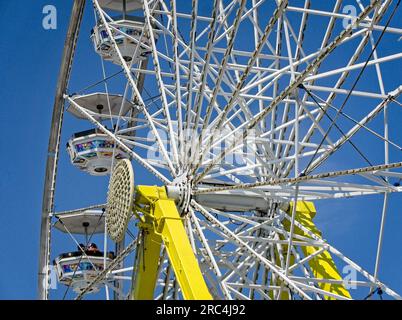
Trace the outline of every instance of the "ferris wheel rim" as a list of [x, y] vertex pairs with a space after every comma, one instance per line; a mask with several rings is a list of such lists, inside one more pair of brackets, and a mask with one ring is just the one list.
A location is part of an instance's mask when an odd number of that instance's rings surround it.
[[[167, 96], [173, 92], [168, 89], [162, 88], [163, 82], [161, 73], [162, 63], [158, 62], [159, 58], [161, 61], [167, 57], [156, 48], [156, 41], [153, 37], [153, 32], [151, 31], [151, 37], [152, 55], [154, 62], [156, 61], [155, 70], [154, 74], [156, 81], [159, 85], [159, 89], [163, 91], [161, 100], [163, 105], [161, 111], [154, 113], [147, 111], [147, 107], [141, 97], [139, 104], [142, 113], [144, 113], [151, 131], [155, 133], [158, 132], [158, 128], [162, 128], [162, 131], [167, 132], [167, 137], [164, 142], [164, 138], [156, 134], [157, 145], [158, 145], [163, 154], [163, 160], [159, 162], [155, 161], [153, 162], [143, 157], [142, 155], [132, 152], [131, 155], [136, 155], [136, 160], [141, 159], [140, 164], [149, 168], [154, 168], [150, 172], [169, 186], [188, 185], [189, 189], [185, 191], [186, 195], [189, 199], [185, 200], [190, 203], [190, 194], [194, 195], [201, 191], [198, 190], [208, 179], [215, 179], [221, 183], [227, 183], [227, 180], [219, 179], [219, 177], [226, 177], [234, 173], [241, 173], [242, 171], [251, 172], [265, 173], [260, 175], [262, 181], [258, 181], [258, 173], [251, 177], [255, 183], [262, 187], [266, 187], [264, 183], [268, 185], [274, 176], [277, 179], [281, 179], [285, 182], [283, 183], [290, 182], [285, 179], [293, 179], [288, 177], [296, 164], [297, 168], [298, 156], [291, 157], [290, 153], [292, 149], [289, 144], [279, 144], [283, 150], [283, 154], [287, 160], [285, 163], [285, 168], [283, 168], [283, 162], [277, 165], [274, 158], [273, 162], [268, 161], [268, 164], [263, 164], [267, 157], [273, 155], [268, 155], [265, 148], [265, 153], [263, 158], [257, 160], [257, 164], [253, 165], [246, 164], [244, 167], [239, 169], [230, 167], [225, 168], [226, 173], [222, 174], [219, 170], [215, 170], [215, 164], [219, 169], [219, 164], [217, 160], [220, 156], [220, 155], [213, 160], [204, 164], [200, 161], [196, 162], [195, 166], [191, 166], [191, 160], [197, 159], [196, 147], [192, 146], [189, 148], [190, 152], [190, 157], [180, 157], [178, 153], [184, 151], [180, 149], [180, 144], [183, 140], [178, 136], [178, 132], [175, 132], [174, 126], [176, 126], [179, 121], [173, 120], [170, 117], [170, 110], [168, 104]], [[175, 49], [177, 51], [179, 44], [185, 48], [184, 52], [191, 51], [188, 64], [190, 65], [188, 78], [192, 81], [196, 78], [197, 73], [202, 73], [202, 75], [208, 74], [199, 71], [203, 69], [198, 68], [197, 62], [201, 61], [206, 63], [204, 65], [208, 66], [212, 65], [212, 61], [210, 64], [209, 57], [206, 62], [203, 59], [199, 53], [194, 49], [196, 45], [195, 28], [196, 30], [196, 22], [192, 21], [190, 35], [191, 40], [189, 45], [183, 44], [184, 39], [177, 37], [179, 39], [175, 39]], [[285, 187], [281, 192], [278, 192], [272, 189], [262, 188], [259, 190], [267, 194], [274, 195], [279, 198], [278, 202], [280, 202], [284, 199], [290, 200], [299, 198], [308, 200], [315, 197], [319, 199], [319, 192], [315, 192], [313, 188], [308, 189], [308, 186], [304, 186], [300, 187], [300, 191], [297, 189], [301, 181], [295, 181], [296, 191], [290, 188], [287, 191]], [[358, 188], [362, 188], [361, 194], [370, 194], [370, 192], [377, 193], [388, 193], [396, 190], [390, 186], [386, 186], [382, 185], [383, 189], [379, 186], [371, 189], [369, 185], [355, 186], [350, 186], [345, 183], [344, 185], [338, 184], [340, 197], [344, 196], [347, 197], [358, 193]], [[162, 7], [158, 9], [152, 8], [153, 1], [149, 1], [145, 0], [144, 2], [146, 19], [147, 23], [143, 26], [145, 31], [148, 24], [148, 33], [150, 28], [152, 28], [154, 22], [159, 29], [160, 27], [159, 33], [162, 31], [168, 34], [168, 30], [159, 22], [155, 21], [155, 17], [152, 16], [152, 12], [158, 12], [159, 15], [165, 14], [167, 17], [167, 9]], [[234, 127], [230, 119], [225, 121], [225, 113], [223, 113], [217, 118], [219, 121], [214, 120], [212, 123], [204, 122], [196, 120], [196, 124], [191, 124], [188, 120], [186, 126], [198, 128], [198, 126], [208, 126], [213, 129], [213, 126], [220, 127], [228, 125], [228, 126], [232, 125], [231, 129], [233, 134], [233, 130], [239, 130], [242, 126]], [[103, 127], [102, 129], [107, 132], [111, 138], [128, 147], [138, 146], [142, 147], [146, 150], [150, 148], [145, 144], [149, 142], [144, 140], [146, 143], [141, 144], [140, 142], [131, 140], [122, 133], [114, 132]], [[292, 132], [296, 137], [292, 138], [298, 142], [294, 142], [297, 146], [299, 140], [296, 127], [292, 128], [292, 125], [302, 120], [299, 119], [311, 119], [312, 125], [316, 124], [307, 112], [304, 116], [305, 118], [296, 116], [294, 121], [292, 120], [282, 121], [282, 128], [278, 130], [280, 138], [283, 132], [286, 132], [287, 128], [291, 128]], [[236, 177], [230, 182], [236, 186], [230, 186], [223, 187], [219, 190], [214, 190], [214, 188], [210, 188], [208, 192], [212, 193], [220, 191], [227, 191], [236, 187], [240, 189], [252, 186], [253, 182], [244, 181], [240, 182], [241, 178]], [[183, 89], [180, 85], [180, 68], [184, 69], [187, 67], [180, 66], [178, 52], [175, 51], [174, 57], [171, 61], [177, 68], [173, 73], [175, 76], [176, 93], [182, 91]], [[287, 17], [285, 15], [283, 25], [285, 36], [285, 40], [289, 50], [289, 39], [290, 35], [294, 36], [296, 35]], [[387, 94], [382, 93], [383, 100], [380, 104], [381, 110], [386, 107], [384, 101], [391, 103], [394, 98], [399, 95], [401, 91], [401, 88]], [[316, 56], [320, 56], [320, 52], [316, 53], [310, 57], [305, 54], [301, 48], [299, 51], [300, 61], [308, 62], [315, 61], [319, 66], [320, 62]], [[255, 74], [254, 79], [257, 84], [253, 84], [256, 88], [259, 84], [265, 77], [269, 77], [266, 72], [268, 71], [255, 69], [250, 68]], [[247, 1], [241, 1], [239, 5], [241, 9], [238, 9], [236, 23], [231, 27], [227, 28], [230, 30], [236, 27], [237, 22], [238, 24], [245, 19], [243, 13]], [[172, 34], [177, 36], [178, 30], [174, 31], [177, 23], [174, 19], [177, 19], [177, 13], [172, 8], [170, 20], [172, 27], [171, 35]], [[398, 167], [391, 164], [388, 166], [382, 167], [372, 166], [370, 170], [368, 168], [366, 172], [374, 172], [381, 169], [381, 173], [385, 173], [388, 169]], [[191, 84], [187, 91], [187, 95], [194, 89], [196, 106], [199, 106], [202, 94], [200, 89], [198, 94]], [[242, 125], [244, 127], [248, 127], [250, 122], [251, 124], [255, 123], [258, 128], [260, 124], [258, 119], [262, 116], [259, 113], [252, 115], [251, 120], [249, 118], [247, 125]], [[288, 4], [287, 1], [281, 1], [279, 6], [275, 12], [278, 17], [284, 13]], [[98, 14], [102, 16], [104, 24], [106, 25], [111, 21], [107, 21], [110, 17], [103, 15], [101, 6], [99, 5], [98, 1], [94, 1], [95, 6], [98, 10]], [[122, 59], [122, 64], [126, 71], [126, 76], [130, 79], [131, 71], [128, 65], [126, 60], [120, 55]], [[232, 284], [220, 289], [225, 290], [225, 296], [228, 297], [236, 291], [230, 288]], [[292, 73], [294, 77], [301, 77], [302, 73], [290, 70], [295, 67], [293, 66], [291, 61], [288, 67], [289, 72]], [[241, 90], [243, 90], [242, 88], [238, 89], [232, 86], [236, 93], [232, 97], [237, 95], [240, 99], [245, 99], [245, 97]], [[187, 114], [190, 119], [196, 119], [201, 118], [199, 114], [191, 110]], [[314, 85], [314, 76], [318, 77], [320, 74], [312, 74], [309, 78], [306, 71], [304, 75], [308, 81]], [[328, 188], [321, 187], [321, 192], [323, 193], [332, 188], [330, 181], [323, 181]], [[363, 23], [367, 23], [366, 17], [369, 11], [368, 8], [363, 8], [368, 11], [361, 15], [359, 19]], [[200, 140], [208, 145], [208, 141], [212, 141], [213, 137], [212, 134], [202, 139], [202, 134]], [[197, 206], [195, 200], [193, 199], [190, 206], [187, 206], [185, 210], [194, 210]], [[312, 146], [308, 146], [309, 141], [307, 140], [302, 146], [300, 143], [300, 150], [311, 147]], [[318, 159], [323, 159], [329, 149], [322, 150]], [[357, 36], [348, 34], [345, 31], [344, 36], [346, 40]], [[213, 18], [208, 20], [211, 25], [217, 24], [213, 14]], [[166, 171], [172, 176], [172, 182], [168, 178], [164, 179]], [[231, 108], [232, 107], [227, 107], [232, 103], [229, 97], [225, 103], [225, 107]], [[223, 83], [228, 84], [224, 81], [228, 80], [223, 78], [225, 77], [219, 78], [219, 73], [216, 78]], [[376, 4], [380, 3], [380, 1], [376, 1], [375, 3], [370, 5], [370, 12], [374, 8]], [[163, 146], [167, 140], [167, 145], [172, 146], [172, 150], [168, 150], [167, 146]], [[197, 80], [203, 87], [204, 80], [198, 78]], [[201, 147], [199, 157], [202, 158], [204, 150]], [[262, 148], [263, 143], [256, 145], [255, 149]], [[296, 174], [304, 173], [302, 171], [296, 168]], [[298, 87], [297, 80], [292, 84], [296, 88]], [[265, 113], [268, 114], [267, 110], [260, 110], [261, 114]], [[388, 143], [391, 141], [385, 137], [384, 143]], [[188, 105], [192, 103], [187, 100], [187, 110], [189, 110]], [[363, 126], [356, 124], [360, 131]], [[218, 143], [220, 138], [222, 140], [227, 136], [218, 137]], [[275, 133], [271, 132], [267, 132], [271, 137]], [[330, 51], [331, 44], [329, 44], [326, 48]], [[300, 180], [305, 179], [303, 175], [299, 176]], [[133, 84], [135, 81], [129, 79], [129, 83]], [[315, 115], [320, 114], [317, 107]], [[94, 124], [97, 125], [96, 119], [92, 119]], [[309, 12], [309, 8], [305, 9], [304, 13]], [[157, 116], [163, 113], [163, 118], [159, 117]], [[276, 72], [283, 72], [285, 71], [280, 69]], [[290, 98], [288, 98], [289, 100], [289, 106], [292, 102]], [[291, 91], [290, 85], [286, 90]], [[281, 99], [277, 98], [279, 102], [286, 99]], [[193, 7], [193, 14], [197, 11]], [[225, 134], [230, 137], [231, 132]], [[193, 224], [196, 225], [195, 221], [193, 216]], [[219, 37], [224, 38], [225, 33]], [[214, 91], [210, 90], [210, 93], [215, 94]], [[263, 295], [263, 291], [259, 288], [261, 294]], [[218, 12], [217, 5], [214, 9]], [[249, 87], [245, 86], [246, 89], [250, 89], [250, 83]], [[200, 169], [201, 173], [195, 174]], [[236, 145], [236, 141], [233, 141], [233, 145]], [[375, 182], [380, 183], [379, 178]], [[208, 208], [208, 210], [214, 210], [214, 208]], [[288, 94], [284, 95], [283, 91], [282, 93], [285, 98]], [[127, 118], [127, 121], [131, 121], [132, 119]], [[178, 99], [179, 94], [174, 98]], [[329, 103], [324, 101], [323, 104], [327, 103], [327, 106]], [[389, 1], [384, 2], [389, 5]], [[275, 99], [272, 99], [273, 103], [275, 103]], [[179, 103], [181, 106], [181, 101], [177, 100]], [[76, 106], [79, 111], [80, 106]], [[184, 122], [180, 125], [184, 127]], [[325, 200], [325, 195], [321, 197]], [[340, 142], [338, 139], [335, 144]], [[276, 21], [271, 23], [275, 25]], [[247, 99], [253, 99], [252, 96]], [[275, 151], [278, 153], [279, 148]], [[171, 2], [175, 4], [175, 0]], [[341, 41], [337, 37], [337, 41]], [[337, 93], [341, 93], [339, 89]], [[200, 207], [198, 207], [198, 211], [200, 211]], [[383, 6], [383, 11], [386, 11]], [[258, 76], [258, 71], [261, 74]], [[236, 109], [241, 111], [241, 108]], [[229, 32], [225, 31], [227, 35]], [[314, 69], [313, 66], [310, 71]], [[202, 243], [202, 236], [200, 240]], [[375, 276], [374, 281], [375, 283], [376, 277]], [[242, 296], [241, 294], [236, 297]], [[295, 8], [291, 9], [295, 11]], [[314, 88], [311, 85], [310, 88]], [[181, 110], [183, 108], [177, 108]], [[297, 174], [296, 175], [295, 180], [297, 178]], [[276, 195], [282, 193], [282, 195]], [[134, 183], [131, 184], [133, 187]], [[229, 291], [232, 292], [230, 295]], [[272, 180], [275, 181], [275, 178]], [[197, 107], [195, 111], [197, 111]], [[330, 141], [328, 141], [329, 145]], [[182, 137], [183, 139], [183, 132]]]

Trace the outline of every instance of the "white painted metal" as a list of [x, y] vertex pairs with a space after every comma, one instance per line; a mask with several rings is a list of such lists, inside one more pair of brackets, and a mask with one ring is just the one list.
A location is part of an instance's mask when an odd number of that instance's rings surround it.
[[[236, 299], [278, 299], [281, 293], [288, 292], [291, 299], [323, 299], [325, 295], [338, 299], [345, 298], [334, 293], [328, 294], [319, 287], [320, 282], [337, 283], [332, 279], [317, 279], [307, 263], [324, 250], [331, 252], [340, 270], [347, 266], [356, 271], [358, 277], [348, 283], [362, 289], [351, 290], [352, 298], [363, 298], [367, 291], [379, 288], [390, 297], [400, 299], [399, 295], [379, 281], [381, 252], [384, 245], [385, 217], [390, 194], [402, 192], [402, 187], [393, 184], [402, 178], [400, 155], [399, 139], [390, 123], [390, 113], [400, 114], [398, 98], [402, 90], [398, 79], [387, 77], [383, 69], [388, 64], [400, 69], [402, 56], [394, 42], [402, 32], [393, 22], [386, 28], [388, 17], [395, 6], [390, 0], [356, 1], [359, 12], [353, 25], [343, 27], [343, 21], [350, 18], [342, 12], [342, 0], [334, 0], [328, 5], [317, 6], [313, 1], [217, 0], [188, 2], [185, 6], [175, 0], [113, 1], [93, 0], [97, 20], [107, 34], [113, 55], [113, 62], [121, 67], [126, 87], [118, 101], [108, 93], [101, 96], [108, 108], [101, 116], [95, 110], [76, 98], [64, 96], [75, 115], [88, 121], [109, 138], [134, 161], [165, 185], [169, 196], [175, 199], [183, 217], [190, 240], [215, 298]], [[295, 217], [295, 211], [285, 215], [289, 201], [339, 199], [376, 194], [385, 196], [378, 239], [375, 269], [372, 275], [321, 238], [304, 228], [309, 237], [298, 235], [294, 228], [303, 228]], [[136, 248], [132, 242], [80, 293], [79, 298], [106, 279], [125, 281], [132, 269], [132, 261], [127, 260], [128, 253]], [[170, 299], [182, 297], [165, 252], [161, 256], [158, 282], [155, 297]], [[134, 39], [124, 31], [124, 19], [113, 19], [109, 9], [125, 13], [135, 9], [144, 21]], [[147, 63], [138, 59], [138, 48], [128, 51], [122, 47], [122, 38], [148, 49]], [[365, 142], [379, 148], [384, 145], [384, 160], [378, 160], [377, 153], [356, 138], [363, 136]], [[300, 249], [305, 246], [314, 246], [319, 250], [306, 257]], [[383, 114], [384, 130], [369, 127]], [[127, 295], [108, 281], [107, 286], [122, 299]], [[363, 75], [357, 91], [352, 86], [355, 77], [363, 69]], [[388, 49], [383, 51], [374, 45], [383, 31], [386, 35], [380, 44]], [[145, 79], [145, 91], [140, 92], [138, 77]], [[350, 96], [346, 111], [340, 110], [342, 101]], [[118, 125], [110, 130], [103, 124], [107, 120]], [[371, 60], [365, 61], [366, 51], [374, 50]], [[316, 30], [312, 19], [320, 22], [323, 30]], [[332, 119], [336, 119], [336, 126], [328, 134]], [[291, 226], [289, 230], [283, 226], [286, 219]], [[353, 143], [354, 151], [345, 147]]]

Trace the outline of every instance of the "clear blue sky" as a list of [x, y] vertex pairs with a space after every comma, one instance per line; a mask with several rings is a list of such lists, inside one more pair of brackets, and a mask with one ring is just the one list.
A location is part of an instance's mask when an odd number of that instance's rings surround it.
[[[41, 203], [50, 121], [57, 77], [72, 1], [40, 0], [7, 1], [0, 0], [0, 29], [2, 33], [0, 44], [0, 71], [1, 77], [0, 94], [2, 105], [0, 109], [1, 128], [0, 145], [2, 152], [0, 159], [0, 197], [1, 201], [0, 226], [0, 299], [35, 299], [36, 290]], [[371, 196], [359, 199], [335, 201], [317, 204], [319, 212], [316, 221], [328, 241], [358, 262], [369, 271], [373, 270], [382, 202], [382, 196]], [[105, 202], [107, 179], [89, 177], [72, 167], [63, 148], [60, 162], [61, 173], [58, 181], [57, 210], [71, 209], [72, 203], [82, 206]], [[402, 234], [401, 195], [391, 195], [381, 267], [380, 278], [398, 292], [402, 293], [402, 279], [400, 269], [402, 262]], [[94, 20], [91, 10], [86, 10], [83, 29], [79, 44], [79, 53], [73, 70], [72, 87], [76, 89], [83, 88], [94, 79], [93, 75], [100, 79], [99, 57], [93, 52], [88, 36]], [[58, 29], [53, 31], [47, 31], [42, 28], [42, 8], [48, 4], [55, 4], [58, 10]], [[70, 117], [66, 117], [62, 143], [63, 147], [69, 136], [85, 126]], [[67, 239], [65, 246], [61, 241], [65, 236], [55, 232], [56, 250], [69, 251], [72, 245]], [[136, 170], [138, 183], [154, 183], [147, 178]], [[385, 77], [393, 78], [394, 69], [385, 67]], [[402, 122], [402, 117], [393, 119], [396, 128]], [[393, 161], [401, 161], [396, 156]], [[390, 84], [387, 89], [395, 87]]]

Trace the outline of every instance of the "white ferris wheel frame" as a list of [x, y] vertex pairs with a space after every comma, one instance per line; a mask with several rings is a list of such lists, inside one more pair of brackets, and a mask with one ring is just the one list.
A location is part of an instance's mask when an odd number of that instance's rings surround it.
[[[304, 299], [319, 298], [324, 294], [340, 300], [346, 298], [320, 289], [315, 284], [325, 281], [334, 283], [338, 280], [312, 279], [304, 264], [326, 250], [359, 273], [365, 280], [349, 281], [350, 285], [372, 288], [379, 287], [391, 297], [401, 299], [399, 295], [377, 279], [389, 193], [402, 192], [402, 187], [393, 186], [387, 178], [402, 178], [402, 174], [389, 170], [402, 167], [402, 163], [389, 163], [389, 145], [400, 147], [389, 139], [388, 118], [388, 105], [395, 102], [402, 91], [402, 85], [386, 93], [380, 64], [402, 58], [402, 53], [379, 57], [372, 32], [402, 34], [402, 30], [378, 24], [392, 4], [391, 0], [373, 1], [365, 8], [359, 0], [361, 12], [351, 25], [330, 41], [336, 20], [350, 18], [346, 15], [338, 13], [342, 1], [336, 0], [333, 13], [310, 9], [310, 1], [306, 0], [303, 8], [290, 5], [289, 0], [276, 1], [278, 6], [263, 31], [259, 27], [258, 9], [266, 0], [253, 0], [249, 8], [246, 0], [232, 0], [225, 8], [221, 1], [215, 0], [212, 17], [199, 15], [197, 0], [192, 0], [192, 14], [177, 12], [176, 1], [172, 0], [170, 11], [165, 1], [144, 0], [145, 23], [142, 33], [150, 36], [153, 69], [138, 68], [125, 61], [113, 36], [114, 32], [129, 36], [117, 28], [118, 24], [102, 9], [97, 0], [93, 0], [94, 9], [108, 33], [136, 102], [145, 119], [137, 119], [152, 132], [163, 161], [151, 161], [132, 149], [137, 146], [150, 150], [147, 139], [131, 140], [124, 136], [130, 129], [110, 131], [97, 117], [65, 94], [66, 83], [58, 94], [89, 121], [108, 136], [133, 159], [168, 186], [192, 182], [192, 195], [186, 224], [194, 249], [201, 256], [200, 264], [211, 272], [205, 276], [220, 292], [215, 295], [230, 299], [251, 299], [257, 292], [262, 298], [271, 299], [266, 290], [273, 290], [278, 298], [282, 291], [290, 289]], [[374, 194], [384, 194], [384, 199], [374, 274], [370, 274], [327, 242], [302, 226], [293, 215], [281, 215], [281, 219], [288, 219], [291, 225], [290, 231], [278, 228], [278, 219], [237, 215], [206, 206], [200, 198], [204, 193], [221, 205], [234, 200], [241, 202], [249, 198], [280, 204], [292, 200], [313, 201], [323, 199], [335, 199]], [[312, 169], [318, 167], [362, 129], [384, 141], [384, 164], [362, 168], [334, 171], [313, 175], [302, 174], [300, 162], [305, 158], [318, 155], [311, 164]], [[364, 117], [354, 121], [354, 125], [336, 141], [331, 141], [320, 124], [329, 107], [339, 111], [331, 104], [338, 95], [362, 97], [381, 101]], [[306, 55], [303, 50], [304, 30], [309, 14], [330, 18], [321, 47], [315, 52]], [[225, 156], [243, 147], [252, 130], [256, 131], [258, 139], [253, 150], [264, 153], [253, 162], [240, 167], [216, 169]], [[341, 88], [351, 72], [368, 66], [375, 66], [380, 92], [350, 90]], [[319, 67], [336, 47], [362, 37], [347, 66], [320, 73]], [[131, 271], [132, 267], [116, 269], [116, 265], [135, 249], [136, 239], [118, 254], [116, 262], [105, 268], [89, 286], [104, 282], [111, 289], [124, 294], [108, 282], [112, 280], [132, 280], [118, 274]], [[150, 112], [138, 86], [133, 72], [153, 77], [158, 86], [162, 108], [154, 113]], [[234, 49], [235, 40], [240, 24], [249, 19], [254, 26], [255, 48], [251, 53]], [[246, 276], [247, 270], [256, 265], [262, 266], [286, 283], [286, 288], [256, 284]], [[256, 170], [261, 178], [249, 183], [233, 177], [234, 185], [208, 187], [202, 184], [202, 180], [229, 177]], [[228, 265], [224, 252], [217, 251], [225, 242], [237, 246], [236, 253], [250, 255], [237, 265]], [[199, 150], [193, 143], [186, 149], [185, 125], [189, 130], [190, 122], [205, 129], [199, 136], [198, 144], [207, 148]], [[157, 298], [178, 298], [180, 290], [167, 273], [160, 283], [164, 288]], [[280, 270], [267, 256], [271, 247], [287, 245], [288, 252]], [[242, 130], [243, 134], [205, 162], [203, 158], [209, 147], [219, 144]], [[301, 86], [312, 92], [329, 93], [328, 98], [317, 103], [310, 101], [307, 92], [301, 100], [294, 92]], [[159, 37], [172, 37], [173, 58], [158, 50], [155, 37], [157, 33]], [[281, 126], [276, 127], [274, 114], [269, 125], [262, 122], [282, 103], [289, 114], [283, 114]], [[191, 20], [189, 45], [179, 34], [177, 19]], [[366, 125], [380, 113], [384, 113], [384, 134], [379, 134]], [[54, 191], [45, 186], [45, 195], [51, 195], [44, 210], [46, 220], [58, 215], [53, 210]], [[47, 246], [41, 249], [44, 262], [50, 258], [50, 227], [47, 221], [42, 228]], [[300, 31], [297, 35], [286, 15], [287, 11], [302, 14]], [[367, 184], [334, 181], [329, 179], [357, 174], [371, 183]], [[338, 82], [332, 87], [318, 86], [315, 81], [339, 74]], [[295, 247], [312, 246], [321, 248], [312, 255], [301, 258]], [[373, 58], [365, 63], [357, 63], [368, 43], [373, 51]], [[284, 40], [277, 36], [276, 49], [268, 40], [273, 32], [283, 27]], [[310, 139], [315, 131], [320, 131], [326, 144], [311, 143]], [[306, 119], [312, 122], [304, 138], [300, 137], [300, 124]], [[221, 243], [214, 246], [205, 234], [207, 230], [222, 238]], [[285, 74], [289, 77], [288, 86], [281, 92], [277, 84]], [[85, 1], [76, 1], [74, 9], [78, 18], [82, 12]], [[238, 4], [235, 20], [230, 26], [224, 22]], [[227, 221], [238, 221], [245, 230], [227, 228]], [[47, 169], [53, 174], [46, 182], [50, 185], [54, 182], [57, 170], [55, 165]], [[160, 271], [169, 269], [166, 254], [161, 256]], [[252, 233], [261, 228], [266, 232], [257, 243]], [[214, 47], [214, 42], [227, 39], [227, 49]], [[311, 237], [299, 237], [293, 231], [295, 225]], [[208, 33], [205, 47], [197, 47], [197, 40]], [[274, 55], [282, 45], [287, 48], [288, 56]], [[217, 138], [213, 130], [229, 128], [229, 132]], [[161, 67], [167, 61], [174, 66], [174, 71], [170, 73]], [[297, 268], [304, 270], [304, 277], [288, 275]], [[48, 286], [41, 284], [40, 297], [47, 298]], [[258, 102], [259, 112], [251, 113], [249, 107], [252, 102]], [[248, 58], [248, 64], [234, 63], [236, 56]], [[203, 98], [208, 104], [204, 120], [201, 113]], [[262, 59], [271, 59], [275, 62], [269, 67], [263, 67]], [[165, 16], [170, 30], [154, 16]], [[207, 22], [208, 26], [197, 33], [197, 23]], [[51, 134], [59, 140], [62, 125]], [[214, 89], [208, 88], [208, 76], [215, 81]], [[215, 39], [218, 22], [224, 31]], [[286, 67], [278, 68], [278, 60], [288, 61]], [[174, 78], [174, 85], [163, 82], [166, 77]], [[115, 121], [135, 121], [119, 115]], [[294, 264], [289, 262], [290, 252], [297, 258]], [[175, 105], [177, 120], [172, 120], [171, 113]], [[272, 86], [274, 91], [272, 97], [264, 92]], [[232, 124], [237, 117], [243, 123], [236, 127]], [[290, 107], [294, 106], [295, 118], [290, 118]], [[222, 85], [231, 88], [231, 93], [221, 90]], [[187, 88], [181, 85], [182, 78], [187, 78]], [[296, 50], [293, 57], [292, 41], [296, 41]], [[217, 102], [219, 98], [226, 103], [221, 107]], [[219, 115], [210, 122], [213, 111]], [[164, 139], [160, 134], [160, 128], [167, 134]], [[271, 54], [261, 53], [267, 46]], [[228, 219], [223, 224], [216, 216]], [[196, 249], [196, 243], [202, 244], [203, 249]], [[302, 71], [297, 70], [304, 64], [308, 66]], [[63, 76], [65, 82], [69, 79], [66, 71]], [[286, 130], [290, 130], [289, 138], [284, 137]], [[219, 66], [217, 55], [223, 55]], [[241, 292], [245, 289], [249, 290], [248, 296]], [[222, 273], [222, 264], [228, 272]], [[281, 146], [273, 150], [274, 143]], [[205, 58], [197, 52], [205, 52]], [[74, 27], [80, 28], [77, 20]], [[186, 119], [181, 115], [186, 110]], [[73, 55], [70, 51], [70, 63]]]

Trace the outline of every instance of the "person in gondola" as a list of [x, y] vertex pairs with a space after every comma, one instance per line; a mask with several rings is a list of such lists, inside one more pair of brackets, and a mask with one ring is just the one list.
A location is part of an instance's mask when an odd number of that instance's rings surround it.
[[87, 253], [91, 255], [99, 255], [101, 253], [98, 248], [96, 244], [94, 243], [90, 243], [92, 244], [89, 244], [86, 250]]
[[86, 248], [84, 244], [80, 243], [77, 247], [77, 251], [80, 252], [82, 252], [86, 250]]

